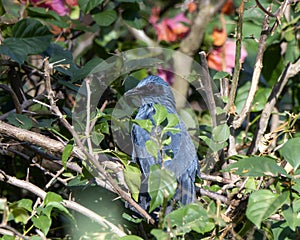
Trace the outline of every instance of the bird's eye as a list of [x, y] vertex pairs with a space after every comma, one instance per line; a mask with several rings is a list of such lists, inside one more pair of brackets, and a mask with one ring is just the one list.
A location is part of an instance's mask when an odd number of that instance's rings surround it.
[[151, 83], [147, 85], [148, 89], [149, 90], [153, 90], [154, 86], [154, 85], [155, 84]]

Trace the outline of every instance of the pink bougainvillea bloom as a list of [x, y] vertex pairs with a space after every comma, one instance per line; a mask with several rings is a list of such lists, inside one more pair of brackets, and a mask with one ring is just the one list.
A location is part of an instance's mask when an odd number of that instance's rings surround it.
[[174, 81], [174, 76], [173, 72], [166, 70], [160, 67], [158, 67], [157, 71], [157, 75], [162, 78], [162, 79], [170, 85], [172, 85]]
[[[236, 44], [235, 42], [231, 40], [227, 40], [223, 46], [219, 48], [217, 48], [211, 51], [208, 56], [208, 66], [212, 69], [214, 69], [218, 71], [226, 71], [230, 73], [232, 73], [235, 63], [235, 54]], [[245, 62], [244, 61], [247, 55], [247, 50], [243, 47], [242, 46], [241, 53], [241, 62]]]
[[156, 24], [159, 19], [160, 10], [162, 10], [158, 7], [153, 7], [151, 10], [151, 15], [149, 19], [149, 22], [154, 25], [155, 24]]
[[62, 16], [67, 14], [69, 13], [69, 9], [65, 6], [65, 2], [62, 0], [44, 0], [46, 1], [38, 0], [32, 0], [29, 2], [33, 3], [33, 5], [40, 7], [47, 8], [56, 12], [60, 15]]
[[[184, 37], [185, 37], [189, 30], [188, 24], [190, 24], [190, 20], [189, 19], [185, 17], [183, 13], [179, 14], [173, 18], [168, 18], [164, 19], [159, 23], [155, 23], [153, 24], [157, 34], [159, 42], [160, 41], [173, 42], [183, 38]], [[153, 22], [153, 18], [149, 20]]]

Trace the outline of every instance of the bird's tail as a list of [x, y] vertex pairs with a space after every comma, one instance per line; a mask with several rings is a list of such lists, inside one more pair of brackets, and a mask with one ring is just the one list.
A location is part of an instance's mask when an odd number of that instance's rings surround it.
[[178, 200], [184, 205], [194, 202], [195, 198], [195, 192], [194, 179], [192, 179], [190, 175], [186, 173], [187, 174], [183, 174], [179, 180], [179, 184], [175, 197], [176, 200]]

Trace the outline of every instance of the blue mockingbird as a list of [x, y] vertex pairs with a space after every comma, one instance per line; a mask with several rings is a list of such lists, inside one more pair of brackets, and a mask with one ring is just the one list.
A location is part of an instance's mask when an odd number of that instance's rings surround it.
[[[180, 130], [175, 133], [168, 133], [171, 140], [169, 145], [161, 150], [164, 151], [172, 150], [172, 159], [164, 162], [163, 166], [174, 173], [178, 182], [178, 187], [174, 197], [174, 199], [184, 205], [194, 202], [195, 196], [195, 190], [194, 183], [196, 174], [199, 174], [199, 164], [195, 148], [184, 124], [182, 120], [179, 120], [178, 124], [174, 127]], [[171, 88], [169, 86], [164, 80], [157, 76], [149, 76], [140, 81], [136, 87], [126, 92], [125, 97], [138, 97], [140, 105], [135, 119], [150, 119], [153, 124], [155, 124], [153, 117], [156, 111], [154, 106], [157, 104], [164, 106], [169, 113], [178, 115], [176, 110], [175, 101]], [[151, 165], [156, 164], [162, 165], [162, 154], [157, 158], [150, 154], [145, 147], [145, 143], [153, 137], [154, 132], [148, 132], [137, 124], [133, 124], [131, 133], [131, 137], [133, 145], [132, 160], [140, 165], [143, 176], [139, 198], [139, 205], [146, 210], [149, 210], [150, 197], [147, 191], [148, 184], [147, 183]]]

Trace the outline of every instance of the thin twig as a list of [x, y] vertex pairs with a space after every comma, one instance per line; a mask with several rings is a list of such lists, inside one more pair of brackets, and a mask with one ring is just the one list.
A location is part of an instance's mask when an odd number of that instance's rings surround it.
[[244, 0], [242, 0], [240, 7], [238, 9], [238, 19], [236, 35], [236, 44], [235, 63], [234, 72], [233, 74], [231, 87], [230, 94], [227, 106], [226, 107], [230, 114], [231, 113], [235, 113], [234, 101], [235, 99], [240, 73], [242, 63], [241, 60], [241, 56], [242, 38], [243, 34], [242, 33], [243, 26], [244, 12]]

